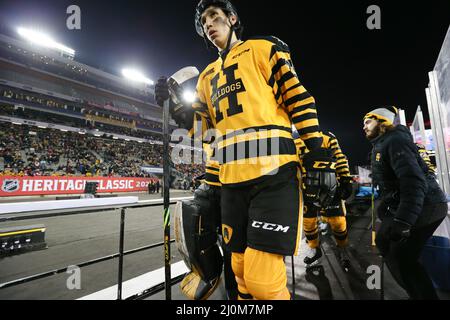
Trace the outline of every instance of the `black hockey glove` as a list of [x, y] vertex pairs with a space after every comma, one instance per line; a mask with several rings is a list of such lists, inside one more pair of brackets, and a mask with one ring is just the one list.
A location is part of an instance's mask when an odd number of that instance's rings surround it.
[[160, 77], [155, 85], [155, 99], [159, 105], [162, 105], [164, 101], [165, 101], [170, 98], [169, 88], [166, 77]]
[[207, 221], [213, 225], [219, 232], [220, 228], [221, 214], [220, 203], [220, 187], [211, 186], [203, 182], [194, 192], [194, 200], [199, 206], [203, 215], [208, 217]]
[[194, 110], [191, 106], [187, 106], [180, 103], [181, 104], [175, 104], [172, 99], [171, 101], [170, 99], [169, 106], [169, 111], [171, 116], [180, 128], [183, 128], [189, 130], [192, 128], [194, 119], [194, 114], [195, 114]]
[[303, 193], [306, 203], [313, 203], [313, 204], [320, 207], [326, 207], [330, 204], [336, 193], [337, 183], [335, 171], [335, 162], [331, 156], [330, 150], [323, 148], [318, 148], [320, 149], [313, 150], [304, 155], [302, 162], [306, 173], [303, 180]]
[[338, 196], [343, 200], [345, 200], [349, 198], [352, 194], [353, 192], [353, 188], [352, 181], [353, 183], [352, 177], [341, 177], [339, 180], [339, 185], [337, 191]]
[[411, 226], [410, 224], [401, 220], [394, 218], [389, 234], [389, 239], [392, 241], [396, 242], [400, 241], [405, 240], [410, 237]]
[[168, 83], [166, 77], [160, 77], [155, 85], [155, 99], [159, 105], [163, 106], [162, 105], [165, 101], [169, 99], [169, 112], [171, 116], [180, 128], [184, 128], [189, 130], [192, 127], [194, 115], [194, 111], [191, 106], [185, 106], [180, 103], [175, 103], [171, 97]]

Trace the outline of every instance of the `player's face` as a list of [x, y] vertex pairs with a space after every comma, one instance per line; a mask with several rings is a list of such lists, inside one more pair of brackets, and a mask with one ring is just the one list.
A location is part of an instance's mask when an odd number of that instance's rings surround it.
[[236, 16], [232, 15], [229, 18], [222, 9], [215, 7], [210, 7], [201, 15], [201, 22], [203, 26], [203, 30], [208, 39], [218, 48], [222, 50], [226, 47], [231, 25], [232, 24], [236, 23]]
[[366, 135], [366, 138], [370, 140], [375, 138], [379, 135], [380, 131], [380, 129], [378, 121], [373, 119], [365, 119], [363, 129]]

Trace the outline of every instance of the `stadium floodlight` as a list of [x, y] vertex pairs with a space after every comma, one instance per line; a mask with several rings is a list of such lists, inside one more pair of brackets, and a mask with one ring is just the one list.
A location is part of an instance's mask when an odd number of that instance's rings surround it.
[[154, 83], [154, 81], [150, 79], [145, 76], [139, 71], [132, 69], [124, 68], [126, 69], [122, 69], [122, 75], [129, 80], [136, 82], [139, 82], [144, 83], [149, 85], [153, 85]]
[[75, 50], [68, 47], [55, 41], [49, 36], [45, 34], [29, 29], [23, 28], [18, 28], [18, 33], [23, 37], [29, 41], [38, 45], [50, 48], [59, 50], [71, 56], [75, 56]]
[[191, 103], [193, 103], [195, 100], [195, 93], [193, 91], [189, 90], [185, 90], [183, 93], [183, 98], [186, 102]]

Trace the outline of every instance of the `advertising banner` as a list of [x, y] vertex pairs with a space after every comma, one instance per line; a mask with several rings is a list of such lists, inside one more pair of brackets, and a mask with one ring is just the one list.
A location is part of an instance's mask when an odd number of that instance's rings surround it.
[[83, 194], [86, 182], [98, 182], [97, 193], [135, 192], [148, 190], [148, 183], [153, 179], [149, 178], [134, 178], [112, 177], [65, 177], [43, 176], [36, 176], [32, 177], [28, 176], [21, 177], [17, 176], [0, 176], [0, 197], [17, 196], [48, 195], [73, 194]]

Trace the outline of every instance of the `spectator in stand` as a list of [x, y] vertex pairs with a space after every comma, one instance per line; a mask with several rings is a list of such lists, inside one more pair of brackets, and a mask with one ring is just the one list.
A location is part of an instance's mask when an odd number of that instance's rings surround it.
[[148, 194], [152, 194], [153, 193], [153, 189], [152, 182], [149, 182], [147, 186], [148, 188]]
[[[46, 175], [62, 175], [123, 176], [146, 177], [141, 171], [141, 165], [162, 167], [162, 145], [156, 144], [142, 144], [132, 141], [115, 140], [108, 137], [96, 137], [88, 134], [82, 135], [72, 132], [64, 132], [54, 129], [45, 129], [24, 125], [15, 125], [8, 123], [0, 123], [0, 157], [3, 157], [4, 169], [1, 174]], [[181, 164], [176, 166], [177, 171], [187, 179], [191, 177], [200, 175], [204, 170], [204, 165]], [[158, 182], [159, 186], [156, 186], [155, 191], [159, 192], [160, 182]]]

